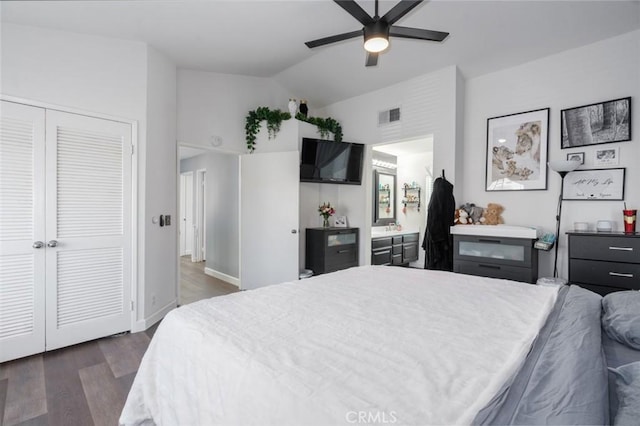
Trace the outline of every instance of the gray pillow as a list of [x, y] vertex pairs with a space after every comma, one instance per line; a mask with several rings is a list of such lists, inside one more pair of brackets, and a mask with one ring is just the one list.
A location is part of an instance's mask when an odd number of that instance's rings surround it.
[[603, 312], [602, 323], [603, 328], [609, 337], [635, 349], [640, 350], [640, 291], [620, 291], [608, 294], [602, 299]]
[[618, 408], [613, 423], [614, 426], [619, 425], [638, 425], [640, 420], [640, 361], [621, 366], [616, 369], [608, 368], [615, 375], [615, 390], [618, 402]]

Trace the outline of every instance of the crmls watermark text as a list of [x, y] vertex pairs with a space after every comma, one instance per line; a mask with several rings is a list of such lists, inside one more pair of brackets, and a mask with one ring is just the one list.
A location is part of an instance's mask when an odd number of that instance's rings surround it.
[[385, 411], [378, 411], [374, 412], [366, 411], [350, 411], [346, 413], [346, 419], [348, 423], [357, 424], [393, 424], [397, 422], [396, 412], [392, 411], [387, 412]]

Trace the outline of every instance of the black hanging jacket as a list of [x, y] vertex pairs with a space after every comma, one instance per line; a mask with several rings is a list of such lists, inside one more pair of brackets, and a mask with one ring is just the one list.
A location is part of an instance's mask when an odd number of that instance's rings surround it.
[[453, 245], [449, 227], [454, 224], [455, 208], [455, 200], [453, 194], [453, 185], [442, 177], [438, 177], [434, 182], [433, 190], [428, 207], [426, 233], [423, 241], [422, 248], [426, 251], [425, 262], [425, 269], [429, 269], [453, 271]]

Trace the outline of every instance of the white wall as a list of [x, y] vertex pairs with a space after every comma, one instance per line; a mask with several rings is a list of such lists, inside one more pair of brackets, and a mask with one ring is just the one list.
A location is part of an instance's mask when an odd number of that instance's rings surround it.
[[[434, 142], [433, 167], [439, 173], [445, 168], [447, 179], [455, 185], [459, 173], [456, 169], [457, 146], [462, 143], [459, 114], [464, 109], [458, 104], [464, 93], [463, 81], [456, 67], [453, 66], [331, 105], [318, 112], [320, 116], [330, 116], [342, 123], [345, 141], [364, 143], [370, 145], [418, 138], [432, 135]], [[372, 201], [371, 154], [369, 149], [364, 161], [367, 166], [363, 172], [362, 186], [350, 187], [344, 184], [339, 188], [323, 188], [324, 197], [338, 205], [342, 211], [337, 213], [347, 215], [351, 226], [360, 228], [361, 235], [360, 250], [360, 264], [370, 264], [370, 231], [372, 220]], [[401, 106], [401, 121], [395, 124], [379, 127], [377, 123], [378, 112], [397, 106]], [[461, 189], [455, 186], [456, 196]]]
[[188, 144], [209, 146], [213, 136], [222, 137], [222, 149], [238, 153], [246, 153], [245, 131], [245, 118], [248, 112], [262, 105], [287, 111], [287, 103], [291, 95], [272, 79], [187, 70], [178, 70], [178, 120], [177, 129], [179, 141]]
[[[139, 218], [144, 231], [144, 262], [141, 266], [144, 270], [144, 288], [139, 290], [144, 291], [144, 319], [160, 319], [166, 311], [177, 305], [177, 238], [179, 226], [177, 206], [176, 151], [176, 65], [152, 47], [147, 48], [147, 135], [145, 143], [141, 148], [145, 155], [145, 166], [144, 181], [141, 176], [140, 187], [144, 189], [144, 207]], [[152, 223], [152, 217], [169, 214], [173, 219], [170, 226], [161, 227]]]
[[[484, 192], [485, 175], [486, 135], [487, 118], [536, 109], [550, 107], [549, 160], [565, 159], [568, 152], [585, 151], [585, 168], [592, 168], [594, 151], [603, 145], [567, 150], [560, 149], [560, 109], [631, 96], [635, 105], [640, 98], [640, 30], [631, 33], [466, 81], [466, 92], [464, 130], [462, 196], [456, 203], [473, 202], [479, 205], [495, 202], [503, 205], [506, 209], [503, 216], [507, 224], [543, 226], [547, 232], [555, 232], [555, 217], [561, 179], [553, 170], [548, 173], [548, 191], [497, 192]], [[569, 201], [564, 203], [561, 234], [572, 229], [574, 221], [587, 221], [593, 226], [598, 218], [615, 221], [618, 230], [622, 229], [622, 202], [590, 201]], [[638, 161], [640, 154], [637, 132], [640, 127], [640, 117], [637, 106], [632, 104], [633, 141], [607, 145], [619, 147], [621, 159], [619, 167], [626, 167], [625, 200], [630, 209], [640, 207], [640, 167]], [[566, 236], [562, 235], [558, 260], [561, 277], [568, 277]], [[552, 276], [553, 251], [540, 253], [540, 276]]]
[[[180, 171], [182, 172], [206, 169], [206, 246], [205, 266], [218, 275], [224, 275], [239, 279], [239, 220], [240, 216], [239, 207], [239, 156], [234, 154], [228, 154], [216, 152], [209, 152], [204, 154], [181, 161]], [[194, 192], [196, 183], [194, 178]]]
[[[136, 314], [139, 322], [135, 327], [142, 327], [160, 317], [151, 318], [161, 304], [170, 299], [175, 292], [175, 262], [165, 262], [164, 243], [176, 238], [168, 228], [160, 235], [149, 223], [152, 214], [176, 214], [175, 163], [175, 83], [175, 67], [143, 43], [91, 36], [6, 23], [2, 23], [1, 78], [2, 94], [74, 109], [119, 117], [137, 122], [138, 135], [138, 235], [138, 288]], [[162, 278], [146, 286], [145, 274]], [[156, 307], [148, 305], [153, 294], [157, 297]], [[168, 251], [176, 246], [175, 241], [167, 244]], [[147, 215], [146, 204], [151, 209]]]

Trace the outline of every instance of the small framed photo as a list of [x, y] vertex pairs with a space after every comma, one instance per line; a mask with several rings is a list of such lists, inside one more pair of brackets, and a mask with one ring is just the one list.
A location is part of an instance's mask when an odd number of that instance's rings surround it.
[[567, 160], [570, 161], [579, 161], [581, 165], [584, 165], [584, 159], [585, 153], [583, 152], [575, 152], [573, 153], [568, 153], [567, 156]]
[[346, 228], [347, 226], [347, 217], [345, 216], [336, 216], [334, 222], [334, 226], [337, 227], [341, 227]]
[[594, 155], [594, 164], [597, 166], [619, 165], [619, 147], [608, 147], [606, 148], [596, 149]]

